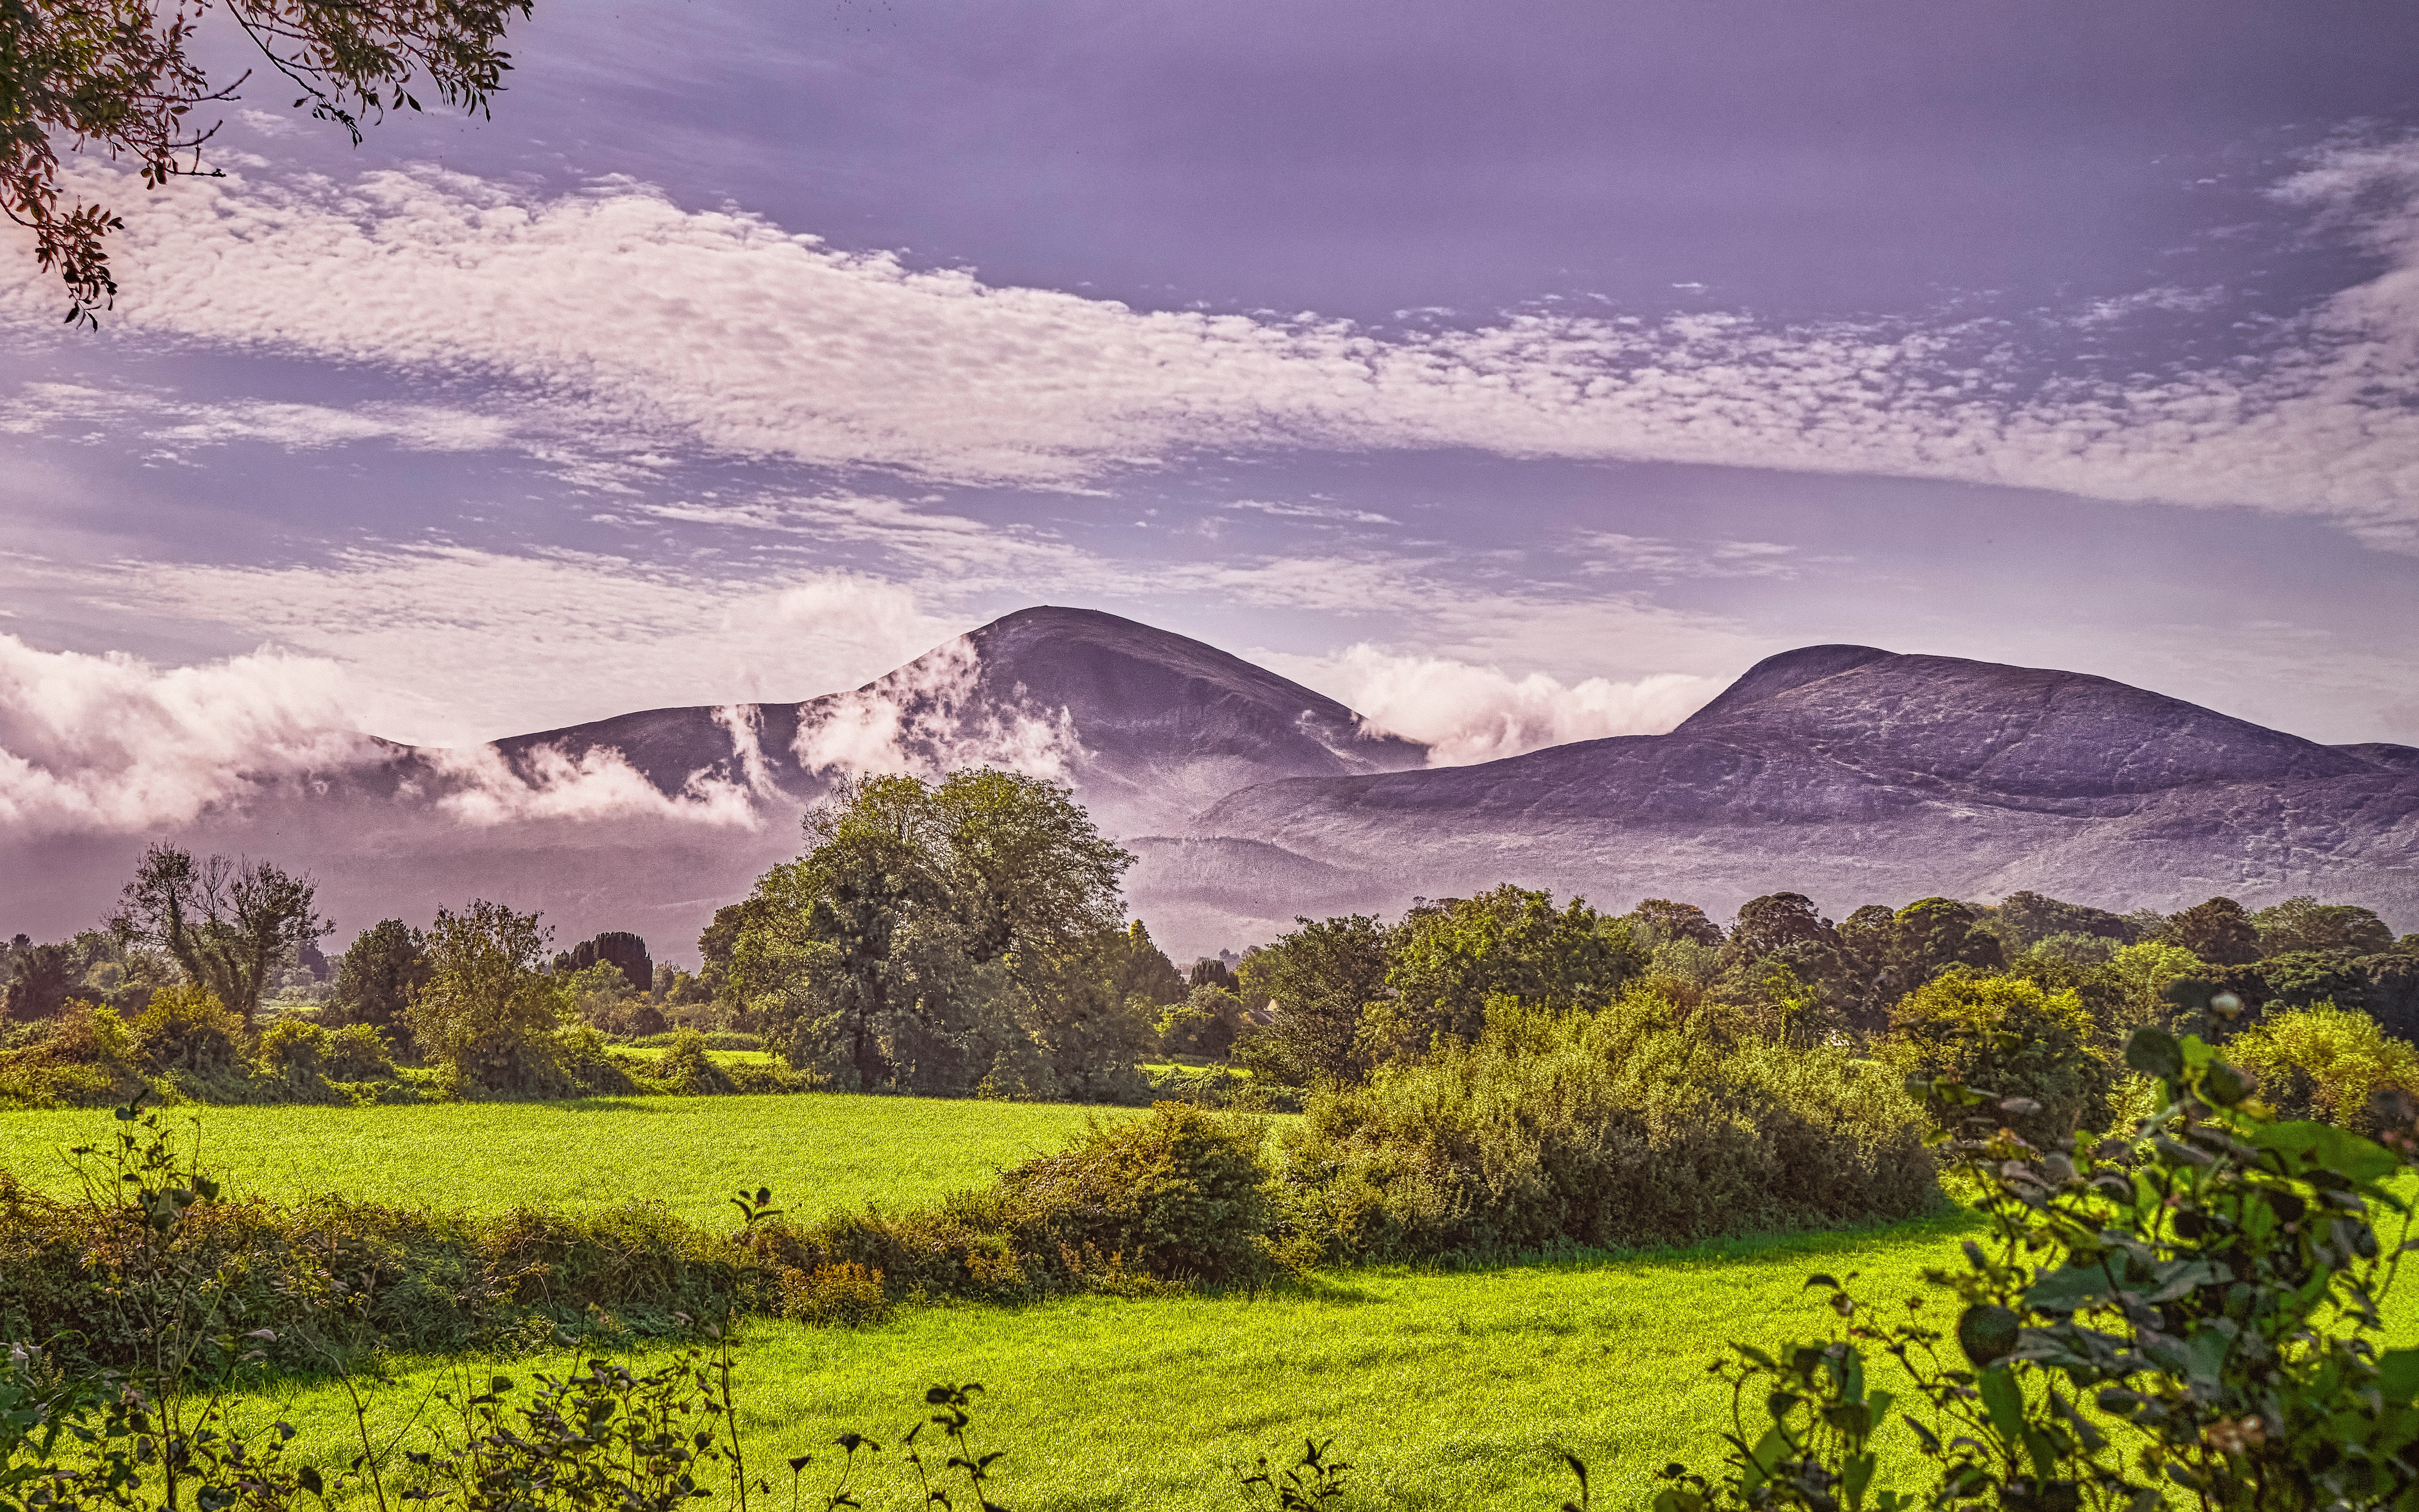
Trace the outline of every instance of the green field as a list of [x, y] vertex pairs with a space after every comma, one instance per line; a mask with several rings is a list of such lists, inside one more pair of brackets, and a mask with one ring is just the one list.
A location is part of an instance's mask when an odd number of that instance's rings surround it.
[[[775, 1466], [854, 1428], [893, 1444], [933, 1381], [982, 1382], [981, 1441], [1009, 1450], [995, 1499], [1019, 1511], [1242, 1507], [1237, 1475], [1260, 1454], [1287, 1455], [1307, 1436], [1329, 1438], [1358, 1469], [1348, 1507], [1553, 1509], [1574, 1489], [1551, 1446], [1568, 1446], [1597, 1470], [1596, 1507], [1638, 1506], [1665, 1461], [1714, 1469], [1729, 1397], [1704, 1372], [1728, 1341], [1817, 1335], [1836, 1320], [1802, 1286], [1812, 1270], [1854, 1276], [1858, 1294], [1884, 1305], [1923, 1291], [1922, 1268], [1955, 1263], [1955, 1242], [1976, 1220], [1958, 1212], [1882, 1229], [1729, 1242], [1682, 1252], [1455, 1272], [1344, 1270], [1260, 1296], [1076, 1297], [1024, 1307], [909, 1306], [886, 1325], [852, 1333], [754, 1319], [740, 1337], [742, 1407], [755, 1463]], [[583, 1103], [198, 1109], [208, 1156], [244, 1188], [276, 1195], [325, 1190], [490, 1211], [517, 1202], [591, 1205], [649, 1196], [719, 1226], [728, 1191], [761, 1180], [810, 1211], [870, 1201], [904, 1208], [1064, 1140], [1094, 1109], [877, 1097], [602, 1099]], [[340, 1394], [326, 1381], [298, 1381], [246, 1399], [245, 1416], [284, 1415], [302, 1429], [296, 1450], [331, 1469], [357, 1448]], [[411, 1414], [454, 1370], [562, 1371], [572, 1355], [497, 1362], [389, 1360], [395, 1381], [372, 1396], [373, 1430], [408, 1449]], [[0, 1114], [0, 1164], [59, 1181], [57, 1145], [107, 1131], [106, 1114]], [[894, 1466], [866, 1488], [868, 1507], [917, 1505]], [[2419, 1308], [2408, 1295], [2389, 1304], [2392, 1336], [2419, 1338]], [[1880, 1441], [1900, 1470], [1915, 1470], [1905, 1435]]]
[[[1963, 1215], [1872, 1233], [1749, 1242], [1653, 1257], [1434, 1273], [1357, 1270], [1272, 1295], [1135, 1301], [1081, 1298], [1020, 1308], [911, 1308], [883, 1327], [845, 1333], [762, 1320], [748, 1325], [740, 1353], [751, 1452], [768, 1461], [824, 1449], [840, 1430], [859, 1429], [888, 1444], [914, 1418], [924, 1386], [944, 1380], [985, 1385], [978, 1424], [988, 1446], [1009, 1448], [1002, 1503], [1022, 1512], [1049, 1508], [1236, 1508], [1238, 1467], [1332, 1435], [1364, 1487], [1348, 1506], [1554, 1508], [1575, 1489], [1548, 1445], [1566, 1444], [1599, 1471], [1598, 1507], [1633, 1505], [1655, 1469], [1675, 1457], [1709, 1466], [1728, 1396], [1704, 1372], [1726, 1340], [1820, 1331], [1832, 1315], [1801, 1289], [1810, 1270], [1859, 1271], [1859, 1289], [1877, 1299], [1906, 1296], [1922, 1266], [1951, 1257]], [[331, 1467], [350, 1457], [343, 1399], [328, 1386], [309, 1386], [277, 1404], [303, 1429], [302, 1447]], [[397, 1430], [445, 1367], [422, 1362], [376, 1399], [380, 1437]], [[871, 1505], [913, 1506], [894, 1479]]]
[[[331, 1192], [390, 1203], [491, 1212], [523, 1205], [590, 1209], [646, 1197], [661, 1198], [686, 1218], [720, 1227], [732, 1217], [726, 1199], [742, 1187], [770, 1186], [780, 1202], [804, 1217], [874, 1204], [895, 1211], [989, 1180], [996, 1169], [1059, 1147], [1093, 1117], [1120, 1117], [1119, 1111], [1065, 1105], [821, 1094], [799, 1096], [609, 1098], [549, 1103], [437, 1103], [357, 1109], [302, 1106], [175, 1108], [167, 1119], [186, 1138], [197, 1128], [204, 1165], [228, 1178], [232, 1189], [283, 1199]], [[107, 1112], [0, 1112], [0, 1164], [39, 1188], [67, 1192], [75, 1180], [63, 1148], [107, 1138], [114, 1126]]]

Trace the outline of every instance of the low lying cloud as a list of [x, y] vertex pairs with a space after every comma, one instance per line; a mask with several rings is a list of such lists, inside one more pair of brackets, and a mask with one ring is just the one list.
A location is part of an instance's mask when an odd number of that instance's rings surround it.
[[196, 666], [163, 668], [129, 656], [40, 651], [13, 636], [0, 635], [0, 825], [18, 832], [137, 831], [180, 825], [268, 790], [343, 770], [376, 754], [374, 745], [347, 729], [343, 669], [325, 658], [265, 652]]
[[979, 656], [971, 641], [960, 637], [863, 688], [819, 701], [803, 714], [793, 749], [804, 769], [840, 775], [904, 774], [932, 779], [966, 766], [990, 766], [1058, 781], [1067, 780], [1085, 753], [1069, 710], [1022, 706], [983, 688]]
[[[422, 754], [438, 779], [425, 793], [439, 811], [459, 822], [480, 827], [539, 820], [595, 821], [644, 817], [752, 830], [763, 825], [758, 781], [733, 781], [704, 769], [689, 774], [681, 790], [668, 795], [652, 783], [616, 748], [588, 748], [574, 754], [558, 742], [538, 746], [509, 759], [495, 745], [433, 749]], [[761, 754], [749, 777], [762, 777]], [[735, 740], [734, 755], [745, 761], [746, 753]]]
[[[2246, 336], [2248, 353], [2121, 376], [2056, 378], [2076, 329], [2172, 312], [2178, 290], [2017, 321], [1914, 317], [1778, 326], [1733, 313], [1637, 318], [1527, 311], [1481, 328], [1383, 332], [1341, 321], [1148, 311], [1055, 290], [993, 286], [962, 270], [913, 270], [886, 254], [846, 254], [745, 213], [687, 210], [626, 181], [544, 200], [438, 170], [372, 173], [351, 182], [194, 179], [146, 195], [86, 164], [89, 190], [126, 208], [118, 329], [488, 383], [481, 407], [554, 417], [540, 426], [606, 450], [653, 444], [835, 466], [874, 465], [961, 482], [1077, 486], [1119, 469], [1208, 447], [1474, 448], [1514, 456], [1657, 460], [1831, 472], [1872, 472], [2044, 487], [2111, 500], [2248, 505], [2331, 517], [2379, 547], [2419, 547], [2419, 143], [2338, 147], [2276, 189], [2324, 235], [2354, 235], [2389, 262], [2384, 273]], [[52, 289], [17, 255], [0, 303], [30, 321], [53, 316]], [[303, 436], [344, 428], [333, 419], [266, 414], [223, 424]], [[371, 419], [440, 445], [474, 432]], [[2195, 291], [2188, 300], [2220, 321], [2224, 291]]]
[[1625, 683], [1594, 676], [1570, 686], [1539, 671], [1514, 678], [1499, 670], [1447, 657], [1394, 655], [1361, 643], [1328, 660], [1324, 674], [1304, 677], [1358, 711], [1372, 728], [1428, 745], [1430, 765], [1457, 765], [1495, 760], [1573, 741], [1668, 732], [1716, 695], [1724, 685], [1721, 680], [1681, 673], [1659, 673]]
[[[42, 651], [0, 634], [0, 827], [19, 835], [167, 831], [262, 800], [323, 796], [345, 779], [396, 762], [394, 749], [357, 732], [349, 711], [355, 700], [348, 670], [331, 658], [266, 651], [195, 666], [162, 667], [125, 655]], [[456, 822], [482, 826], [530, 820], [598, 820], [644, 815], [718, 826], [755, 828], [763, 822], [760, 802], [776, 792], [747, 710], [729, 708], [716, 714], [732, 739], [731, 776], [700, 770], [672, 794], [659, 791], [615, 748], [571, 751], [550, 743], [509, 758], [491, 744], [419, 750], [398, 801], [424, 804]]]
[[923, 611], [913, 589], [862, 573], [823, 571], [727, 575], [712, 566], [653, 565], [577, 551], [517, 555], [455, 546], [350, 549], [322, 563], [257, 567], [162, 563], [125, 565], [95, 586], [154, 609], [223, 625], [340, 663], [348, 673], [362, 727], [408, 744], [458, 746], [663, 705], [788, 701], [862, 684], [964, 627]]

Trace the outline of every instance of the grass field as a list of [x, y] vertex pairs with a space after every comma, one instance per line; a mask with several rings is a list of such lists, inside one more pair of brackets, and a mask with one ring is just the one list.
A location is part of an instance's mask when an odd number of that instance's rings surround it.
[[[873, 1203], [896, 1211], [987, 1180], [996, 1168], [1059, 1147], [1095, 1116], [1116, 1118], [1120, 1111], [1063, 1105], [820, 1094], [804, 1096], [618, 1098], [548, 1103], [424, 1104], [358, 1109], [298, 1106], [177, 1108], [170, 1125], [190, 1133], [197, 1119], [204, 1163], [229, 1179], [232, 1190], [285, 1198], [332, 1192], [391, 1203], [487, 1211], [526, 1205], [592, 1208], [658, 1196], [686, 1218], [718, 1227], [732, 1218], [726, 1199], [742, 1187], [770, 1186], [780, 1202], [804, 1217]], [[107, 1138], [114, 1127], [107, 1112], [0, 1112], [0, 1165], [41, 1189], [69, 1191], [74, 1179], [63, 1148]]]
[[[983, 1383], [978, 1430], [988, 1447], [1008, 1447], [1001, 1502], [1016, 1510], [1239, 1507], [1238, 1467], [1299, 1449], [1304, 1436], [1333, 1437], [1362, 1486], [1346, 1506], [1553, 1509], [1576, 1489], [1548, 1445], [1568, 1445], [1598, 1472], [1597, 1507], [1636, 1505], [1655, 1469], [1675, 1458], [1709, 1467], [1728, 1396], [1704, 1371], [1726, 1340], [1820, 1332], [1831, 1314], [1801, 1290], [1812, 1269], [1860, 1272], [1859, 1289], [1876, 1300], [1906, 1296], [1923, 1266], [1950, 1257], [1964, 1215], [1874, 1232], [1743, 1242], [1659, 1257], [1425, 1274], [1391, 1271], [1341, 1272], [1306, 1289], [1254, 1298], [1073, 1299], [1022, 1308], [909, 1308], [885, 1327], [847, 1333], [763, 1321], [749, 1325], [741, 1350], [744, 1420], [761, 1463], [824, 1449], [845, 1428], [894, 1444], [933, 1381]], [[331, 1468], [349, 1458], [350, 1421], [335, 1390], [314, 1384], [277, 1403], [304, 1432], [300, 1446]], [[408, 1365], [376, 1401], [374, 1427], [392, 1436], [446, 1367], [426, 1362]], [[900, 1481], [877, 1478], [869, 1506], [914, 1506]]]

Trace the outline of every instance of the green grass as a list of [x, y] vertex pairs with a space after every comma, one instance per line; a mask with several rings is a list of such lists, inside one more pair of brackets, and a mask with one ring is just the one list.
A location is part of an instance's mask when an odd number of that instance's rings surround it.
[[[285, 1198], [335, 1192], [358, 1198], [488, 1212], [521, 1205], [589, 1209], [657, 1196], [688, 1219], [719, 1227], [733, 1217], [726, 1199], [742, 1187], [771, 1186], [778, 1201], [804, 1217], [873, 1203], [896, 1211], [990, 1180], [995, 1169], [1059, 1147], [1092, 1117], [1128, 1117], [1122, 1111], [1065, 1105], [824, 1094], [782, 1096], [616, 1098], [546, 1103], [442, 1103], [353, 1109], [302, 1106], [173, 1108], [168, 1119], [184, 1134], [198, 1125], [204, 1165], [228, 1177], [232, 1190]], [[74, 1178], [62, 1148], [106, 1138], [114, 1127], [107, 1112], [0, 1112], [0, 1166], [48, 1191], [71, 1191]]]
[[[1802, 1286], [1810, 1271], [1859, 1272], [1858, 1291], [1877, 1301], [1908, 1295], [1922, 1266], [1952, 1260], [1963, 1214], [1876, 1231], [1734, 1243], [1662, 1256], [1439, 1273], [1353, 1270], [1276, 1295], [1124, 1301], [1082, 1297], [1023, 1308], [909, 1308], [882, 1328], [846, 1332], [752, 1322], [740, 1346], [743, 1418], [759, 1464], [826, 1449], [835, 1434], [852, 1428], [894, 1444], [933, 1381], [982, 1382], [978, 1431], [986, 1446], [1009, 1448], [1000, 1501], [1023, 1512], [1060, 1508], [1239, 1508], [1239, 1467], [1298, 1451], [1304, 1437], [1329, 1438], [1359, 1468], [1353, 1506], [1552, 1509], [1576, 1489], [1548, 1445], [1568, 1445], [1598, 1473], [1597, 1506], [1636, 1505], [1655, 1469], [1674, 1458], [1710, 1469], [1729, 1396], [1704, 1371], [1727, 1340], [1820, 1333], [1832, 1317]], [[315, 1383], [279, 1404], [304, 1433], [298, 1446], [331, 1468], [350, 1457], [343, 1397]], [[374, 1427], [391, 1436], [446, 1367], [418, 1361], [376, 1399]], [[869, 1506], [912, 1506], [896, 1479], [882, 1479]], [[526, 1380], [527, 1362], [501, 1367]]]

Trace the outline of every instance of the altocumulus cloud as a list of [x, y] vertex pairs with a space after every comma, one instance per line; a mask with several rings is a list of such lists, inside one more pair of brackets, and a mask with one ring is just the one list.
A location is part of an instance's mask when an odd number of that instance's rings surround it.
[[[1650, 321], [1524, 312], [1480, 329], [1383, 333], [1340, 322], [1141, 310], [1052, 290], [991, 286], [963, 270], [915, 271], [889, 255], [847, 254], [743, 213], [689, 211], [628, 182], [545, 200], [441, 171], [370, 174], [351, 183], [192, 180], [152, 196], [110, 185], [129, 213], [122, 330], [482, 378], [602, 448], [634, 433], [731, 455], [890, 468], [950, 482], [1069, 486], [1198, 447], [1474, 447], [1512, 455], [1643, 459], [1939, 477], [2053, 488], [2112, 500], [2256, 506], [2329, 516], [2381, 547], [2419, 546], [2419, 145], [2336, 148], [2276, 190], [2320, 225], [2350, 224], [2387, 260], [2387, 270], [2280, 325], [2252, 361], [2106, 380], [2028, 381], [2022, 335], [1994, 322], [1949, 327], [1916, 321], [1770, 327], [1742, 316], [1701, 315]], [[54, 298], [13, 255], [8, 307], [28, 319], [50, 319]]]

